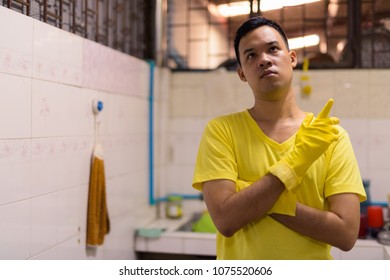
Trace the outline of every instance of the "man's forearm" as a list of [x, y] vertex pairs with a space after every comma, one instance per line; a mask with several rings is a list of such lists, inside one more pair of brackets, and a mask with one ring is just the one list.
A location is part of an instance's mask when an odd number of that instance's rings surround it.
[[262, 178], [249, 186], [237, 192], [233, 183], [228, 180], [216, 180], [203, 183], [203, 193], [206, 204], [216, 226], [220, 233], [226, 236], [230, 236], [247, 224], [266, 215], [267, 211], [273, 206], [285, 188], [278, 178], [268, 173]]
[[338, 215], [330, 211], [319, 210], [299, 203], [297, 203], [296, 214], [294, 217], [280, 214], [271, 214], [270, 216], [287, 227], [299, 233], [307, 236], [316, 240], [324, 242], [346, 251], [351, 249], [356, 241], [357, 235], [355, 227], [349, 227], [349, 223], [345, 221]]

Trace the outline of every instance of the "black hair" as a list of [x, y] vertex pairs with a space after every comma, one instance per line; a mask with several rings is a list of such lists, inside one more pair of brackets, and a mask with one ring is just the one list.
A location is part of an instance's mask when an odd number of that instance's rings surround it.
[[282, 37], [286, 45], [287, 49], [289, 49], [288, 40], [288, 39], [285, 33], [281, 27], [275, 22], [271, 20], [267, 19], [263, 17], [252, 17], [241, 24], [241, 26], [237, 29], [234, 41], [234, 44], [235, 52], [238, 64], [241, 65], [239, 54], [239, 44], [242, 38], [243, 37], [251, 31], [262, 26], [269, 26], [273, 28], [278, 31], [278, 32]]

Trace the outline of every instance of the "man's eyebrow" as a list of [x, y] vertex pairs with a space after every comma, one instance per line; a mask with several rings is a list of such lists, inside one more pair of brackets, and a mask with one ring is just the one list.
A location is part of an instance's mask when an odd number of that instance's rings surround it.
[[275, 40], [276, 41], [271, 41], [265, 44], [267, 46], [279, 45], [279, 42]]
[[244, 50], [243, 54], [245, 54], [253, 51], [255, 49], [253, 48], [249, 48], [245, 50]]
[[[276, 41], [271, 41], [266, 43], [265, 45], [266, 47], [275, 45], [279, 45], [279, 42], [275, 40]], [[244, 54], [251, 52], [256, 48], [252, 47], [250, 48], [249, 48], [243, 51], [243, 55]]]

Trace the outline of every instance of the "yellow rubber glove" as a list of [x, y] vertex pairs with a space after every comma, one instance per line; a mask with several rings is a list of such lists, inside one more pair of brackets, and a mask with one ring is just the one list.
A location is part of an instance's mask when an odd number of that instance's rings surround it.
[[269, 172], [279, 178], [284, 184], [289, 191], [299, 184], [302, 178], [306, 173], [307, 169], [326, 151], [330, 144], [337, 140], [339, 136], [339, 132], [336, 126], [339, 122], [339, 119], [334, 117], [329, 117], [329, 113], [334, 103], [333, 99], [329, 99], [328, 103], [324, 107], [315, 119], [312, 113], [308, 114], [302, 123], [297, 133], [293, 150], [282, 159], [270, 168]]
[[[288, 191], [285, 189], [279, 197], [278, 199], [273, 206], [267, 213], [268, 214], [276, 213], [281, 214], [292, 216], [295, 216], [296, 206], [297, 200], [296, 195], [292, 192]], [[241, 180], [237, 180], [236, 187], [236, 192], [240, 191], [253, 184], [252, 182], [248, 182]]]
[[279, 197], [278, 199], [273, 206], [268, 212], [267, 210], [267, 214], [270, 214], [274, 213], [292, 216], [295, 216], [297, 199], [295, 194], [292, 192], [285, 189]]

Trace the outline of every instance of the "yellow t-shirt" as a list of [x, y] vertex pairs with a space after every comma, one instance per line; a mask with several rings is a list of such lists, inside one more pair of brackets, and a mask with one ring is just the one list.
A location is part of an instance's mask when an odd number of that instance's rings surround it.
[[[295, 139], [295, 135], [282, 143], [277, 143], [264, 134], [247, 110], [241, 112], [217, 118], [209, 122], [203, 134], [198, 153], [193, 180], [193, 187], [201, 191], [203, 182], [218, 179], [228, 179], [236, 182], [237, 192], [250, 185], [265, 175], [270, 167], [277, 162], [292, 149]], [[228, 238], [217, 232], [217, 259], [332, 259], [330, 252], [330, 245], [297, 233], [291, 230], [268, 216], [250, 223]], [[362, 202], [365, 198], [365, 193], [358, 166], [348, 134], [343, 128], [339, 127], [341, 136], [337, 142], [332, 144], [328, 149], [309, 169], [306, 175], [294, 192], [299, 202], [317, 209], [328, 210], [327, 197], [340, 193], [355, 193], [359, 195]]]

